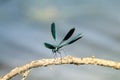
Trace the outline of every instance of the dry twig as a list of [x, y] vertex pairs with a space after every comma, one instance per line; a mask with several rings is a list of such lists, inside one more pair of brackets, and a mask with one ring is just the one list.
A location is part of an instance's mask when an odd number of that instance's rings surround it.
[[116, 69], [120, 69], [120, 62], [116, 62], [107, 60], [99, 59], [94, 57], [86, 58], [77, 58], [70, 56], [65, 56], [67, 57], [52, 59], [45, 59], [33, 61], [20, 67], [16, 67], [16, 68], [12, 70], [4, 76], [0, 78], [0, 80], [8, 80], [15, 76], [19, 74], [24, 73], [27, 71], [28, 71], [27, 75], [24, 77], [26, 78], [28, 74], [30, 69], [40, 67], [45, 67], [51, 65], [56, 65], [67, 64], [82, 65], [86, 64], [87, 66], [87, 64], [96, 65], [107, 67], [113, 68]]

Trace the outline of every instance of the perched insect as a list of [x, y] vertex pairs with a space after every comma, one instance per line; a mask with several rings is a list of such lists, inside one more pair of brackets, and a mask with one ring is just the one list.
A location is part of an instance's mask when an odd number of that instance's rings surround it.
[[[70, 29], [69, 31], [63, 39], [58, 45], [53, 45], [45, 42], [44, 44], [46, 48], [48, 48], [48, 49], [52, 49], [52, 52], [56, 54], [56, 53], [61, 53], [59, 51], [60, 48], [62, 48], [64, 46], [71, 44], [74, 42], [80, 39], [80, 38], [82, 38], [81, 34], [79, 34], [72, 39], [70, 40], [68, 40], [71, 37], [75, 30], [75, 28]], [[55, 41], [56, 41], [56, 29], [55, 29], [55, 23], [53, 23], [51, 24], [51, 33], [52, 33], [52, 35]], [[68, 41], [67, 40], [68, 40]], [[67, 42], [66, 42], [67, 41]]]

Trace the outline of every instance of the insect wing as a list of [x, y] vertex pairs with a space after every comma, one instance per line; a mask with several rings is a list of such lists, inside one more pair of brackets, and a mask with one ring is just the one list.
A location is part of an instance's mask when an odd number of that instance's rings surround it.
[[59, 45], [60, 45], [65, 41], [69, 39], [71, 37], [75, 30], [75, 28], [74, 28], [70, 29], [70, 30], [66, 35], [62, 41], [61, 41]]
[[45, 47], [51, 49], [55, 49], [55, 46], [51, 44], [47, 43], [44, 43]]
[[71, 37], [75, 30], [75, 28], [72, 28], [67, 34], [62, 41], [66, 41], [67, 40]]
[[55, 41], [56, 39], [56, 32], [55, 25], [54, 21], [51, 25], [51, 32], [54, 39]]
[[82, 34], [78, 34], [75, 38], [62, 45], [58, 48], [62, 48], [62, 47], [73, 43], [78, 40], [82, 38], [82, 36], [79, 36]]
[[81, 36], [77, 38], [72, 40], [66, 44], [71, 44], [76, 41], [80, 39], [81, 38], [83, 37]]

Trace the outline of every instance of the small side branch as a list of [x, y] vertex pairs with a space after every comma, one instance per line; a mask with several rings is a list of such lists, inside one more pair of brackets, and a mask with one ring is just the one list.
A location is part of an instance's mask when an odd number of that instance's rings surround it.
[[28, 71], [33, 68], [41, 67], [45, 67], [51, 65], [58, 65], [67, 64], [82, 65], [86, 65], [90, 64], [93, 65], [97, 65], [107, 67], [113, 68], [118, 70], [119, 68], [120, 70], [120, 62], [116, 62], [108, 60], [100, 59], [94, 57], [86, 58], [76, 58], [71, 56], [67, 56], [62, 58], [48, 59], [44, 59], [33, 61], [20, 67], [17, 67], [9, 72], [9, 73], [4, 76], [0, 78], [0, 80], [8, 80], [15, 76], [19, 74], [26, 73], [24, 72]]

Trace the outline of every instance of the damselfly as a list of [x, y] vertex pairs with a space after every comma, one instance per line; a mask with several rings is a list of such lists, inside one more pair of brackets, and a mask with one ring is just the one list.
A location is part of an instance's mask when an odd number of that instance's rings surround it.
[[[83, 37], [80, 35], [82, 34], [78, 34], [78, 35], [74, 37], [70, 40], [68, 39], [71, 37], [75, 30], [75, 28], [70, 29], [69, 31], [63, 39], [59, 44], [55, 45], [48, 43], [45, 42], [44, 44], [46, 48], [51, 49], [53, 53], [56, 53], [54, 54], [59, 53], [60, 53], [59, 50], [60, 49], [64, 46], [69, 45]], [[54, 21], [51, 25], [51, 30], [52, 36], [56, 42], [56, 29]], [[68, 40], [68, 41], [67, 42], [67, 40]]]

